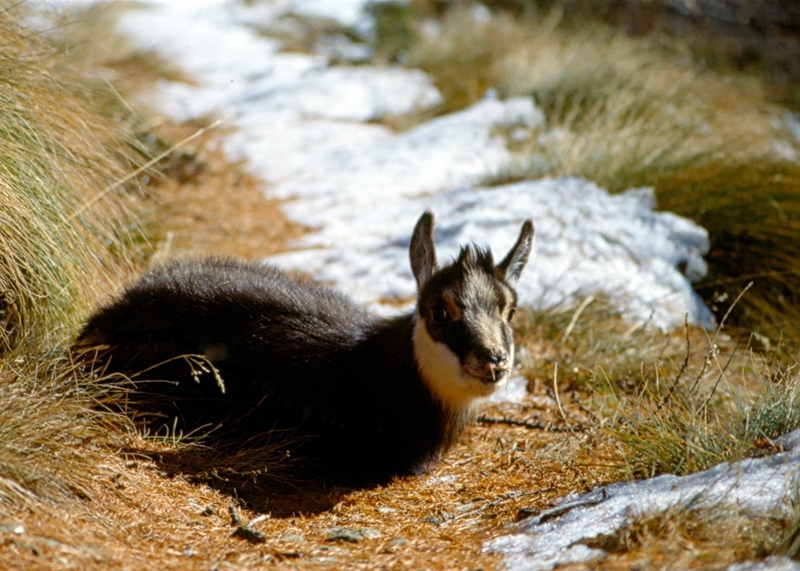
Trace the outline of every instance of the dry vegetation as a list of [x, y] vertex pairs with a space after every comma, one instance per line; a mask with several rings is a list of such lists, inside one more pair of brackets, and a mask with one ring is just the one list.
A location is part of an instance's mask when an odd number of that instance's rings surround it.
[[79, 79], [64, 69], [60, 59], [51, 57], [52, 47], [19, 26], [13, 17], [23, 8], [5, 4], [0, 22], [3, 41], [0, 58], [3, 80], [0, 89], [0, 205], [0, 353], [21, 347], [32, 351], [65, 343], [101, 293], [114, 287], [120, 274], [132, 271], [131, 247], [139, 237], [131, 212], [136, 206], [136, 183], [123, 178], [142, 162], [140, 146], [131, 135], [125, 114], [97, 85]]
[[[284, 221], [276, 204], [263, 198], [259, 184], [215, 152], [216, 133], [204, 133], [149, 171], [147, 193], [116, 183], [146, 161], [142, 148], [154, 156], [201, 126], [167, 125], [147, 115], [147, 133], [136, 140], [130, 130], [141, 127], [114, 92], [89, 82], [71, 59], [16, 25], [13, 5], [4, 3], [0, 26], [8, 40], [0, 48], [0, 62], [9, 81], [0, 86], [2, 169], [0, 173], [0, 300], [3, 349], [15, 348], [0, 359], [0, 567], [23, 569], [241, 569], [246, 568], [495, 569], [501, 561], [480, 548], [486, 539], [504, 532], [508, 523], [553, 505], [556, 499], [622, 478], [689, 472], [723, 461], [771, 452], [771, 438], [800, 425], [799, 379], [790, 349], [726, 326], [716, 333], [689, 328], [665, 334], [631, 327], [599, 298], [546, 312], [524, 311], [518, 316], [520, 371], [529, 381], [530, 395], [520, 404], [491, 405], [440, 466], [425, 476], [399, 479], [385, 486], [354, 490], [293, 481], [275, 460], [279, 447], [258, 456], [229, 456], [177, 435], [139, 435], [126, 419], [94, 405], [105, 397], [100, 383], [89, 384], [60, 351], [88, 310], [144, 265], [169, 257], [211, 252], [254, 258], [279, 250], [303, 230]], [[641, 43], [634, 59], [629, 41], [597, 30], [566, 38], [555, 19], [521, 23], [501, 14], [475, 22], [469, 10], [445, 14], [439, 34], [414, 37], [413, 26], [401, 25], [394, 52], [417, 40], [405, 57], [435, 74], [452, 109], [470, 103], [492, 85], [504, 95], [531, 92], [547, 110], [556, 144], [538, 149], [536, 132], [520, 148], [520, 169], [506, 176], [579, 173], [618, 190], [634, 184], [656, 184], [662, 205], [691, 210], [701, 222], [731, 231], [715, 239], [715, 280], [731, 277], [729, 304], [741, 291], [743, 277], [723, 264], [773, 257], [789, 268], [772, 282], [794, 293], [797, 170], [789, 161], [764, 161], [776, 139], [752, 85], [710, 79]], [[723, 514], [669, 513], [660, 518], [637, 520], [601, 545], [612, 554], [600, 567], [705, 566], [781, 553], [797, 555], [798, 517], [756, 522]], [[180, 76], [153, 56], [110, 47], [114, 60], [94, 60], [110, 78]], [[751, 323], [775, 311], [791, 316], [796, 307], [792, 294], [779, 298], [753, 287], [732, 312], [752, 312]], [[765, 179], [776, 196], [768, 214], [739, 199], [748, 192], [764, 199]], [[127, 98], [139, 86], [120, 82], [116, 88]], [[465, 45], [463, 26], [482, 26]], [[67, 54], [98, 53], [70, 44]], [[740, 127], [725, 121], [728, 113], [740, 113]], [[432, 3], [417, 2], [426, 18]], [[723, 284], [711, 281], [708, 285], [721, 295]], [[754, 275], [768, 270], [747, 266]]]
[[[519, 163], [488, 182], [577, 174], [615, 192], [639, 186], [654, 186], [660, 207], [691, 218], [710, 231], [709, 275], [696, 288], [709, 304], [719, 306], [719, 316], [747, 283], [754, 281], [753, 289], [733, 316], [734, 321], [772, 340], [800, 340], [800, 285], [798, 241], [794, 238], [800, 231], [800, 144], [791, 138], [783, 122], [784, 111], [766, 102], [758, 80], [746, 75], [716, 75], [696, 63], [685, 43], [668, 36], [627, 37], [596, 21], [568, 19], [557, 1], [551, 10], [528, 10], [525, 17], [469, 2], [437, 2], [418, 0], [409, 6], [376, 4], [373, 10], [380, 20], [377, 53], [385, 60], [403, 62], [430, 72], [445, 98], [444, 111], [461, 108], [482, 98], [490, 87], [502, 97], [531, 95], [546, 115], [547, 125], [526, 135], [514, 133]], [[490, 6], [538, 4], [534, 1], [485, 3]]]

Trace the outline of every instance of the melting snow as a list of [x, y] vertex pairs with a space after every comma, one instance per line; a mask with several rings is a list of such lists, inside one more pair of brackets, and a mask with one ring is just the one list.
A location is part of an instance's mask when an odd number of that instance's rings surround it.
[[656, 212], [652, 192], [642, 189], [612, 196], [589, 181], [572, 178], [535, 181], [492, 187], [481, 184], [513, 163], [504, 135], [537, 137], [545, 119], [530, 97], [503, 101], [490, 97], [467, 109], [434, 119], [400, 133], [376, 121], [430, 108], [440, 103], [440, 95], [424, 72], [393, 67], [332, 65], [326, 55], [282, 52], [278, 41], [258, 31], [279, 27], [289, 14], [329, 17], [362, 30], [368, 28], [360, 0], [288, 0], [248, 5], [207, 0], [196, 2], [153, 2], [124, 13], [118, 28], [143, 49], [154, 49], [178, 64], [197, 81], [195, 85], [162, 81], [147, 102], [177, 121], [200, 117], [223, 116], [237, 130], [225, 139], [224, 148], [233, 159], [245, 159], [253, 171], [269, 183], [268, 194], [288, 199], [284, 208], [289, 218], [317, 229], [290, 252], [272, 259], [285, 267], [298, 268], [336, 284], [367, 303], [388, 298], [411, 300], [414, 290], [406, 253], [410, 231], [421, 212], [430, 207], [437, 215], [436, 237], [442, 261], [455, 254], [459, 245], [471, 241], [490, 245], [499, 253], [510, 248], [524, 219], [533, 218], [536, 225], [536, 250], [519, 286], [522, 302], [545, 308], [593, 294], [607, 295], [632, 320], [666, 328], [681, 324], [687, 314], [692, 322], [710, 325], [711, 317], [679, 267], [694, 279], [704, 275], [708, 238], [704, 228], [668, 212]]
[[[578, 497], [567, 497], [557, 506], [541, 513], [538, 517], [515, 524], [513, 533], [487, 541], [486, 550], [505, 555], [504, 568], [510, 571], [545, 571], [569, 562], [583, 562], [605, 558], [606, 552], [586, 544], [604, 537], [614, 537], [627, 525], [641, 519], [683, 511], [702, 512], [719, 515], [727, 509], [746, 517], [778, 517], [789, 519], [796, 511], [800, 462], [800, 430], [777, 440], [788, 452], [765, 458], [750, 459], [735, 463], [723, 463], [709, 470], [682, 477], [666, 475], [643, 481], [616, 483]], [[800, 566], [782, 558], [771, 558], [768, 565], [761, 563], [756, 566], [732, 567], [738, 569], [796, 569]]]

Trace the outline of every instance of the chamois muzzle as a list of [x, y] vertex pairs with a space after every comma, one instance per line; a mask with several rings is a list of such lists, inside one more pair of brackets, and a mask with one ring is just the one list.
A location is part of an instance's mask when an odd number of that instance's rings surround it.
[[469, 356], [467, 360], [466, 367], [470, 374], [487, 384], [494, 384], [500, 382], [505, 379], [510, 370], [510, 366], [508, 356], [504, 353], [496, 353], [489, 351], [476, 351]]

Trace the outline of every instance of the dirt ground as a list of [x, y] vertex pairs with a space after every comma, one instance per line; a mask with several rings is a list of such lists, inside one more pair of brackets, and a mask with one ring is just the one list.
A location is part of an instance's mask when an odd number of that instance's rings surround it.
[[[547, 507], [564, 494], [584, 491], [609, 481], [609, 460], [619, 452], [593, 439], [591, 430], [569, 431], [554, 399], [539, 391], [523, 403], [487, 406], [480, 412], [488, 419], [470, 426], [458, 445], [427, 475], [397, 479], [388, 485], [364, 489], [327, 488], [312, 482], [295, 481], [277, 471], [271, 460], [224, 458], [207, 449], [165, 439], [146, 439], [133, 432], [110, 435], [107, 441], [75, 444], [90, 447], [96, 458], [90, 484], [71, 499], [7, 510], [0, 515], [0, 563], [8, 569], [377, 569], [496, 569], [500, 558], [482, 551], [482, 542], [503, 532], [509, 523]], [[174, 153], [148, 187], [152, 200], [156, 240], [154, 262], [182, 256], [215, 254], [257, 259], [288, 248], [306, 230], [284, 219], [278, 202], [264, 198], [263, 183], [226, 161], [216, 148], [223, 133], [211, 132]], [[580, 405], [565, 394], [561, 397], [574, 429], [582, 428]], [[172, 126], [163, 132], [176, 139], [192, 132], [197, 126]]]

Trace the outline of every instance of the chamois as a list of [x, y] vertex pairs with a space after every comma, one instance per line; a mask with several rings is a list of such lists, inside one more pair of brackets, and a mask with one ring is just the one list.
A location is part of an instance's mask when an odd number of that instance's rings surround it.
[[[526, 221], [513, 248], [496, 266], [490, 250], [467, 245], [453, 262], [439, 269], [433, 239], [434, 216], [429, 210], [418, 219], [410, 243], [410, 263], [418, 288], [417, 310], [399, 318], [380, 318], [342, 294], [295, 278], [272, 266], [217, 258], [173, 262], [146, 273], [114, 302], [96, 311], [75, 343], [85, 356], [96, 349], [105, 371], [129, 376], [143, 410], [177, 418], [184, 429], [213, 428], [208, 437], [240, 442], [280, 430], [292, 436], [291, 455], [298, 456], [327, 480], [349, 482], [383, 482], [395, 475], [421, 472], [454, 444], [471, 418], [475, 403], [505, 384], [513, 363], [514, 345], [510, 324], [518, 300], [512, 285], [518, 280], [532, 249], [533, 223]], [[198, 368], [201, 355], [207, 367]]]

